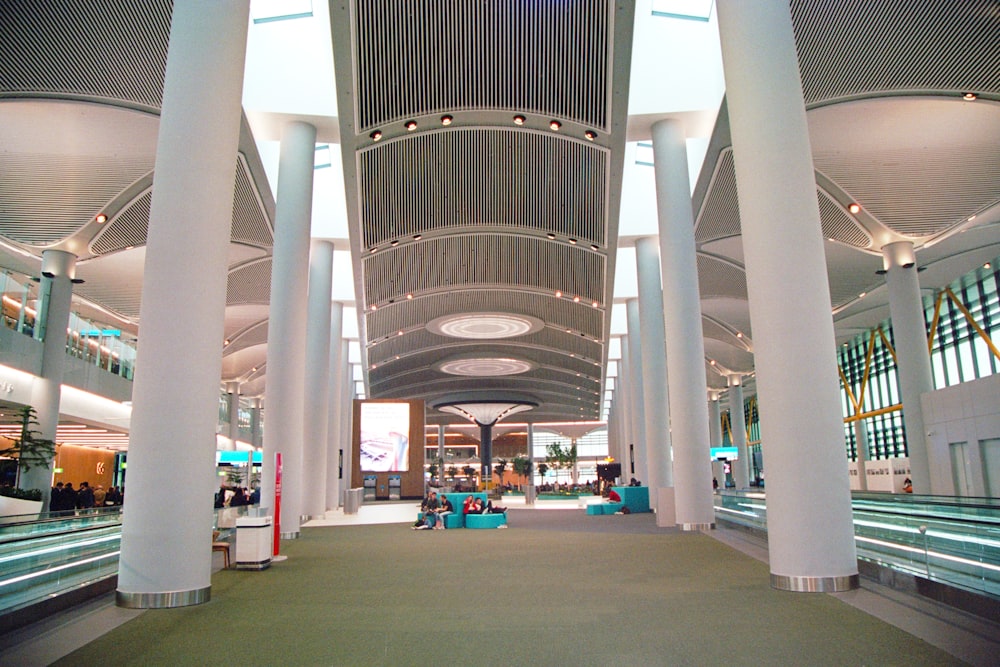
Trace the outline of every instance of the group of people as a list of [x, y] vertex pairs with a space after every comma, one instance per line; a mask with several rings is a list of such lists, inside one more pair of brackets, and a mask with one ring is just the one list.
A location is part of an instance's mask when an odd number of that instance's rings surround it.
[[214, 498], [214, 508], [218, 509], [226, 507], [236, 507], [260, 504], [260, 490], [259, 485], [255, 487], [252, 492], [245, 487], [233, 486], [235, 487], [228, 487], [223, 483]]
[[51, 490], [49, 512], [56, 512], [119, 505], [123, 504], [123, 492], [117, 487], [112, 487], [106, 491], [101, 483], [92, 488], [87, 481], [80, 483], [79, 489], [74, 489], [72, 482], [58, 482]]
[[[445, 494], [441, 494], [440, 500], [436, 491], [431, 490], [423, 500], [421, 504], [422, 517], [418, 518], [411, 528], [415, 530], [422, 529], [445, 529], [444, 516], [455, 511], [454, 506]], [[493, 506], [491, 499], [484, 505], [481, 498], [470, 494], [463, 502], [462, 514], [505, 513], [508, 508], [500, 506]]]

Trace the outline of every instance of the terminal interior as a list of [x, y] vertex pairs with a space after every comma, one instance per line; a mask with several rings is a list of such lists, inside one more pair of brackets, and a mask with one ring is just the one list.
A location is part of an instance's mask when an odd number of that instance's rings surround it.
[[[0, 7], [0, 664], [198, 662], [218, 658], [218, 633], [226, 626], [248, 658], [276, 664], [609, 663], [995, 664], [1000, 634], [1000, 50], [997, 0], [830, 4], [816, 0], [487, 0], [244, 0], [208, 5], [190, 0], [84, 3], [11, 0]], [[412, 530], [429, 491], [480, 495], [507, 510], [470, 523], [460, 509], [433, 538]]]

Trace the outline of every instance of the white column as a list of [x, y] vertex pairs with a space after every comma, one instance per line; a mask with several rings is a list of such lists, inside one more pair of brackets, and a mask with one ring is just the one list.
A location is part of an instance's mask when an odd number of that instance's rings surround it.
[[[42, 334], [43, 346], [40, 373], [32, 380], [31, 404], [36, 410], [38, 438], [55, 441], [59, 419], [59, 410], [66, 355], [67, 328], [69, 323], [76, 256], [64, 251], [48, 249], [43, 251], [42, 258], [40, 291], [42, 298], [36, 318], [36, 336]], [[48, 508], [51, 492], [54, 459], [50, 459], [47, 465], [34, 467], [21, 471], [20, 488], [42, 490], [44, 510]]]
[[646, 454], [647, 450], [646, 445], [643, 394], [643, 376], [641, 347], [638, 343], [640, 337], [637, 299], [632, 299], [627, 302], [627, 326], [630, 334], [623, 340], [623, 353], [628, 354], [629, 402], [629, 410], [632, 420], [632, 439], [630, 443], [630, 457], [635, 471], [628, 474], [629, 482], [633, 476], [646, 485], [650, 485]]
[[718, 0], [717, 5], [739, 199], [761, 417], [761, 437], [767, 452], [767, 502], [771, 582], [775, 588], [802, 591], [833, 591], [857, 588], [858, 578], [842, 420], [830, 296], [812, 159], [788, 0]]
[[895, 348], [908, 456], [914, 494], [928, 494], [942, 491], [931, 488], [930, 470], [920, 394], [934, 390], [931, 364], [928, 350], [926, 325], [912, 241], [890, 243], [882, 248]]
[[251, 404], [251, 434], [252, 444], [255, 449], [262, 448], [262, 399], [259, 397], [250, 398]]
[[236, 442], [239, 436], [238, 418], [240, 383], [237, 381], [226, 382], [227, 398], [229, 409], [229, 427], [227, 435], [231, 442], [231, 449], [236, 450]]
[[313, 241], [310, 250], [307, 314], [305, 379], [303, 410], [304, 425], [302, 514], [314, 518], [322, 518], [325, 514], [329, 441], [328, 437], [330, 372], [331, 306], [333, 259], [333, 244], [326, 241]]
[[[709, 429], [710, 447], [721, 447], [723, 440], [721, 425], [721, 405], [719, 393], [712, 390], [709, 394], [708, 408], [709, 418]], [[725, 481], [724, 464], [720, 461], [712, 461], [712, 473], [714, 478], [718, 483], [720, 488], [725, 488]]]
[[732, 445], [738, 449], [738, 459], [732, 463], [732, 471], [735, 485], [737, 489], [747, 489], [750, 483], [745, 412], [745, 403], [742, 384], [742, 379], [739, 374], [729, 375], [728, 405], [730, 413], [730, 426], [732, 430]]
[[663, 310], [671, 315], [664, 318], [668, 390], [670, 405], [670, 434], [673, 451], [673, 474], [677, 524], [684, 530], [697, 530], [714, 527], [707, 408], [704, 398], [707, 391], [704, 344], [694, 230], [685, 136], [680, 120], [663, 120], [654, 124], [652, 129], [659, 227], [659, 244], [663, 291]]
[[636, 239], [635, 245], [639, 299], [640, 336], [643, 370], [643, 407], [645, 423], [646, 449], [651, 501], [658, 496], [659, 488], [673, 487], [673, 468], [670, 432], [670, 422], [662, 290], [660, 284], [660, 268], [658, 246], [655, 238]]
[[349, 350], [349, 341], [345, 339], [342, 342], [342, 383], [340, 393], [341, 409], [339, 422], [341, 447], [344, 452], [343, 474], [342, 485], [344, 489], [351, 489], [354, 483], [353, 476], [353, 462], [354, 458], [353, 441], [353, 406], [354, 394], [353, 371], [350, 361]]
[[438, 440], [437, 457], [439, 460], [439, 481], [443, 484], [444, 475], [445, 441], [445, 427], [443, 424], [438, 426]]
[[[117, 589], [117, 604], [130, 607], [174, 607], [205, 602], [210, 598], [212, 513], [209, 509], [216, 484], [215, 456], [229, 248], [249, 4], [248, 0], [219, 3], [175, 0], [160, 119], [140, 311], [141, 327], [134, 385], [129, 450], [127, 508], [124, 512]], [[185, 489], [172, 495], [167, 510], [164, 504], [164, 470]], [[178, 335], [178, 318], [196, 335]]]
[[534, 439], [534, 424], [530, 422], [527, 426], [527, 440], [528, 456], [531, 463], [531, 472], [528, 476], [529, 479], [528, 490], [525, 495], [526, 499], [526, 504], [530, 505], [534, 505], [536, 496], [534, 478], [535, 474]]
[[316, 128], [306, 123], [292, 120], [283, 128], [279, 162], [267, 354], [267, 382], [268, 428], [264, 441], [261, 505], [275, 510], [275, 456], [280, 452], [283, 466], [280, 530], [281, 538], [294, 539], [299, 536], [303, 491], [302, 485], [304, 424], [303, 414], [307, 308], [308, 263]]
[[340, 424], [343, 418], [341, 394], [345, 391], [343, 379], [343, 365], [347, 361], [342, 357], [342, 333], [343, 303], [336, 302], [331, 304], [330, 321], [329, 362], [328, 367], [329, 373], [327, 441], [326, 501], [325, 505], [327, 509], [335, 509], [341, 504], [342, 488], [347, 488], [340, 478], [340, 473], [342, 461], [341, 450], [345, 445], [341, 437]]
[[[859, 481], [859, 490], [864, 491], [868, 491], [866, 469], [869, 458], [868, 436], [866, 424], [864, 420], [860, 419], [853, 422], [856, 444], [856, 449], [857, 457], [856, 462]], [[911, 475], [912, 473], [912, 464], [911, 466]]]

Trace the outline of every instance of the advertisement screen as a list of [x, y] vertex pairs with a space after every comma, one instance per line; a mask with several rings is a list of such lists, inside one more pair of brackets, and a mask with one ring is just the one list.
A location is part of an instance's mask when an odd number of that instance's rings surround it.
[[408, 471], [409, 467], [410, 404], [405, 403], [365, 402], [360, 405], [360, 469], [367, 472]]

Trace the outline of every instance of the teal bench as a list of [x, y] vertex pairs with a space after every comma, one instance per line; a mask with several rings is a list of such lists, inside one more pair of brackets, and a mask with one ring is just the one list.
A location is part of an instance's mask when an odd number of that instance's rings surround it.
[[[483, 516], [500, 516], [504, 519], [501, 523], [506, 523], [506, 514], [488, 515], [463, 515], [462, 512], [465, 500], [469, 495], [480, 498], [484, 505], [488, 502], [488, 494], [485, 492], [449, 492], [438, 494], [439, 499], [446, 496], [455, 509], [453, 513], [444, 515], [444, 524], [446, 529], [469, 527], [465, 524], [468, 517]], [[418, 517], [423, 518], [423, 512], [419, 512]], [[495, 526], [481, 526], [477, 525], [476, 527], [497, 527]]]
[[616, 502], [603, 502], [599, 503], [591, 503], [586, 506], [586, 514], [593, 515], [614, 514], [620, 511], [624, 507], [624, 503]]
[[485, 513], [483, 514], [470, 514], [465, 516], [465, 527], [469, 529], [494, 529], [498, 528], [502, 525], [506, 525], [507, 521], [506, 513]]

